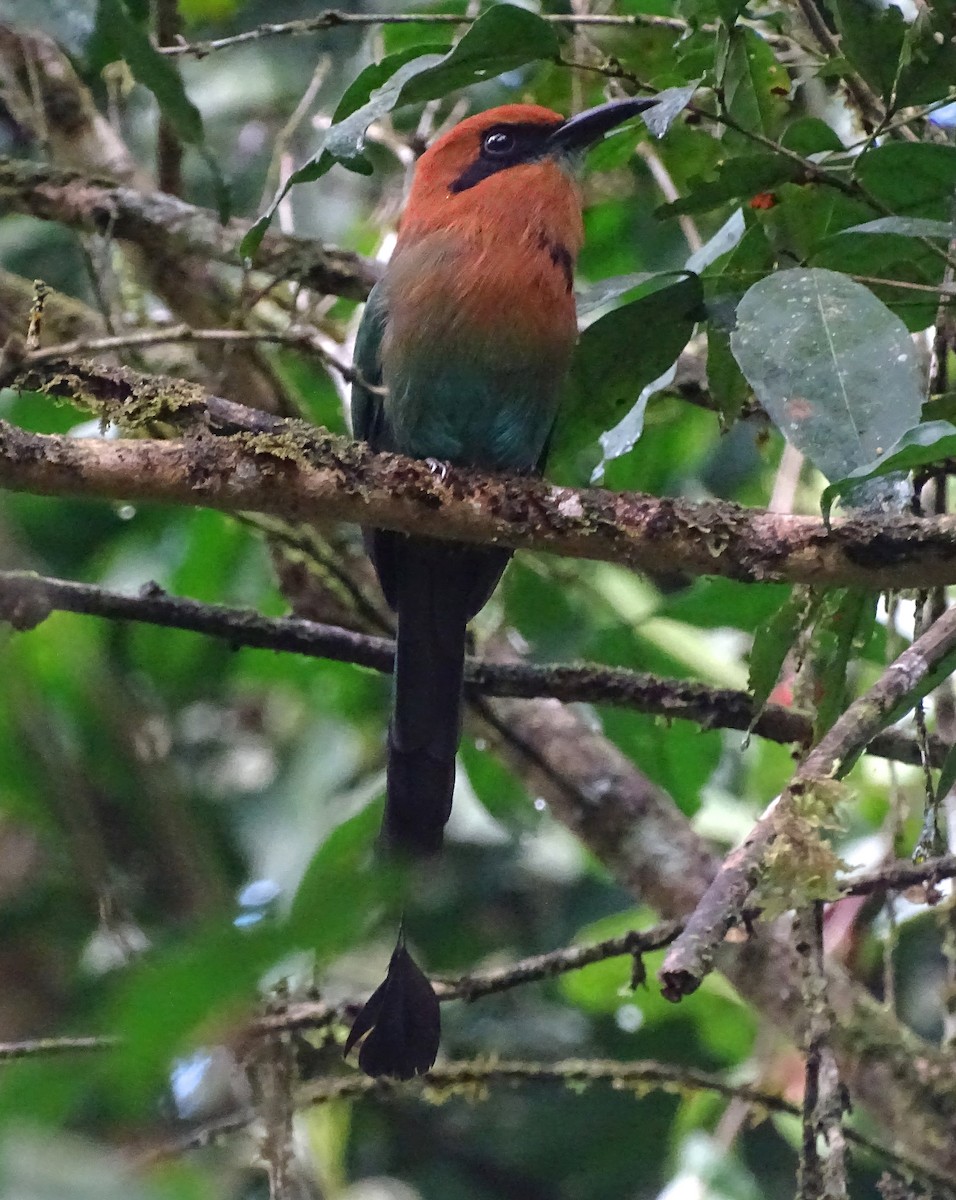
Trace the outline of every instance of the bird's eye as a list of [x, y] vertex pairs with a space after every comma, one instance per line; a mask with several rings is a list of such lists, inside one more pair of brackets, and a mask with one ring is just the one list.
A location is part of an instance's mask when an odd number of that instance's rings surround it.
[[489, 132], [483, 139], [482, 149], [485, 154], [495, 157], [501, 157], [510, 154], [515, 148], [516, 140], [513, 133], [501, 130]]

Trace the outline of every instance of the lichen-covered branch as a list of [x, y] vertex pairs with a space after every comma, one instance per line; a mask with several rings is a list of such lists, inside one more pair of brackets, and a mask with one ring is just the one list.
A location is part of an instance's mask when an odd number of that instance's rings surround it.
[[[337, 1078], [324, 1077], [302, 1087], [296, 1098], [297, 1107], [315, 1106], [351, 1098], [371, 1097], [381, 1099], [419, 1094], [424, 1090], [432, 1099], [465, 1094], [476, 1100], [488, 1098], [492, 1086], [541, 1085], [577, 1086], [605, 1082], [620, 1090], [630, 1089], [640, 1095], [652, 1087], [689, 1095], [705, 1092], [752, 1106], [759, 1113], [799, 1114], [797, 1106], [772, 1093], [680, 1065], [644, 1060], [625, 1062], [618, 1060], [574, 1059], [551, 1063], [502, 1060], [448, 1062], [438, 1065], [418, 1081], [402, 1082], [356, 1074]], [[208, 1144], [216, 1138], [245, 1129], [256, 1117], [250, 1108], [219, 1116], [147, 1152], [140, 1161], [143, 1166]], [[948, 1178], [923, 1167], [904, 1152], [897, 1152], [861, 1132], [849, 1130], [847, 1139], [905, 1173], [927, 1180], [944, 1200], [953, 1200], [956, 1194]]]
[[208, 395], [195, 385], [67, 361], [6, 370], [0, 382], [80, 401], [102, 416], [140, 429], [156, 421], [180, 425], [189, 435], [180, 441], [75, 439], [34, 434], [0, 425], [0, 487], [39, 494], [162, 502], [271, 514], [287, 520], [341, 520], [467, 542], [487, 542], [609, 562], [635, 569], [720, 575], [747, 582], [775, 580], [834, 586], [855, 585], [879, 589], [956, 582], [956, 517], [878, 519], [858, 517], [827, 525], [814, 518], [779, 515], [718, 501], [700, 503], [597, 489], [577, 490], [528, 479], [506, 477], [372, 452], [303, 423], [284, 421]]
[[[577, 835], [619, 883], [640, 902], [652, 905], [664, 918], [680, 918], [694, 909], [720, 865], [670, 799], [574, 710], [553, 701], [495, 701], [491, 733], [504, 756], [523, 777], [531, 793], [545, 799], [554, 815]], [[880, 1126], [885, 1145], [906, 1149], [915, 1160], [946, 1176], [956, 1174], [956, 1147], [951, 1134], [956, 1115], [956, 1074], [952, 1058], [911, 1033], [834, 963], [827, 963], [828, 996], [834, 1012], [833, 1049], [854, 1103], [864, 1105]], [[720, 968], [768, 1022], [799, 1045], [805, 1042], [808, 1022], [799, 982], [799, 970], [788, 929], [763, 923], [744, 944], [725, 944], [720, 951]], [[509, 734], [507, 742], [496, 732], [504, 727]]]
[[[151, 177], [138, 163], [116, 129], [98, 110], [93, 96], [60, 46], [51, 38], [38, 31], [0, 24], [0, 97], [22, 131], [49, 156], [49, 167], [94, 178], [108, 176], [117, 185], [141, 194], [151, 195], [156, 189]], [[126, 266], [143, 287], [161, 297], [174, 314], [194, 327], [232, 323], [239, 307], [237, 299], [215, 274], [210, 263], [195, 255], [181, 253], [170, 245], [160, 246], [155, 238], [148, 247], [127, 242]], [[237, 399], [266, 409], [276, 409], [281, 389], [256, 344], [226, 347], [201, 343], [195, 353], [206, 374]], [[161, 159], [176, 146], [175, 138], [162, 139]]]
[[713, 964], [715, 952], [730, 927], [738, 921], [766, 865], [768, 855], [779, 839], [785, 855], [793, 852], [786, 843], [805, 816], [801, 809], [807, 805], [825, 805], [827, 794], [852, 765], [869, 740], [884, 726], [899, 705], [923, 686], [941, 661], [956, 648], [956, 609], [949, 610], [891, 664], [866, 694], [851, 704], [800, 765], [784, 792], [771, 804], [741, 846], [732, 851], [689, 918], [683, 932], [671, 948], [659, 973], [666, 997], [676, 1000], [694, 991]]

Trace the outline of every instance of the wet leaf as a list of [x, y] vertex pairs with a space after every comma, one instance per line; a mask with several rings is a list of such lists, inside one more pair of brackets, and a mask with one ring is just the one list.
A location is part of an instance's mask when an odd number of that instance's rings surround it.
[[835, 500], [860, 482], [899, 472], [906, 472], [948, 459], [956, 458], [956, 425], [943, 420], [924, 423], [908, 431], [881, 457], [856, 469], [844, 478], [836, 481], [825, 489], [821, 501], [821, 505], [824, 515], [828, 516]]
[[699, 276], [689, 273], [677, 279], [669, 273], [653, 277], [658, 286], [591, 323], [581, 336], [555, 435], [552, 465], [556, 471], [573, 471], [574, 456], [614, 427], [640, 398], [643, 389], [671, 366], [691, 336], [700, 312], [702, 294]]
[[764, 408], [785, 437], [830, 479], [840, 479], [879, 456], [919, 419], [924, 390], [913, 345], [903, 323], [863, 285], [837, 273], [820, 269], [780, 271], [758, 282], [746, 293], [737, 309], [737, 328], [731, 336], [733, 354]]

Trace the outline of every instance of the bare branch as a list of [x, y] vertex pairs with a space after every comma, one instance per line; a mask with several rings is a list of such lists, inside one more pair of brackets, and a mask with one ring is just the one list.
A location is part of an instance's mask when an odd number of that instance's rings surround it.
[[[473, 23], [474, 18], [466, 15], [433, 13], [356, 13], [329, 9], [313, 17], [279, 23], [265, 23], [241, 33], [207, 41], [185, 42], [159, 49], [166, 55], [188, 55], [204, 57], [213, 52], [273, 37], [303, 36], [346, 25], [372, 26], [390, 24], [448, 25], [460, 26]], [[668, 28], [679, 34], [687, 31], [688, 23], [680, 19], [642, 13], [630, 15], [592, 14], [539, 14], [543, 19], [553, 24], [564, 26], [599, 26], [624, 28], [647, 27]]]
[[[13, 571], [0, 573], [0, 617], [19, 629], [33, 628], [55, 610], [181, 629], [224, 639], [234, 646], [293, 653], [350, 663], [385, 672], [392, 671], [393, 641], [297, 617], [269, 618], [258, 613], [171, 596], [155, 585], [146, 585], [137, 596], [122, 594], [90, 585]], [[471, 692], [496, 696], [531, 699], [549, 697], [562, 700], [625, 707], [646, 714], [693, 721], [706, 728], [736, 729], [785, 744], [808, 745], [813, 735], [810, 719], [799, 711], [770, 703], [756, 715], [751, 697], [743, 692], [592, 663], [574, 664], [530, 664], [472, 658], [466, 659], [466, 682]], [[871, 754], [919, 766], [921, 749], [913, 738], [895, 730], [879, 734], [867, 747]], [[929, 744], [931, 764], [940, 767], [948, 747], [935, 737]]]
[[330, 354], [318, 341], [314, 330], [309, 328], [295, 328], [283, 330], [255, 329], [197, 329], [184, 324], [127, 330], [123, 334], [81, 339], [31, 350], [24, 357], [24, 363], [35, 364], [90, 355], [99, 355], [125, 349], [135, 349], [164, 344], [183, 343], [214, 343], [225, 344], [272, 343], [291, 346], [316, 355], [350, 383], [357, 376], [350, 366]]
[[99, 1051], [114, 1048], [118, 1043], [118, 1039], [108, 1036], [65, 1036], [61, 1037], [44, 1037], [14, 1042], [0, 1042], [0, 1061], [6, 1062], [31, 1057], [49, 1057], [80, 1052]]

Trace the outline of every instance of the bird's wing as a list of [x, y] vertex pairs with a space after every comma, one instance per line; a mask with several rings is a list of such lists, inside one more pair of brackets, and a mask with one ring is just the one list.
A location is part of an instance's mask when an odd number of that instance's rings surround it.
[[353, 367], [358, 376], [352, 385], [351, 410], [354, 436], [369, 443], [373, 449], [387, 449], [383, 397], [381, 393], [370, 389], [382, 387], [381, 345], [387, 314], [384, 288], [380, 282], [374, 286], [368, 298], [356, 339], [353, 361]]

